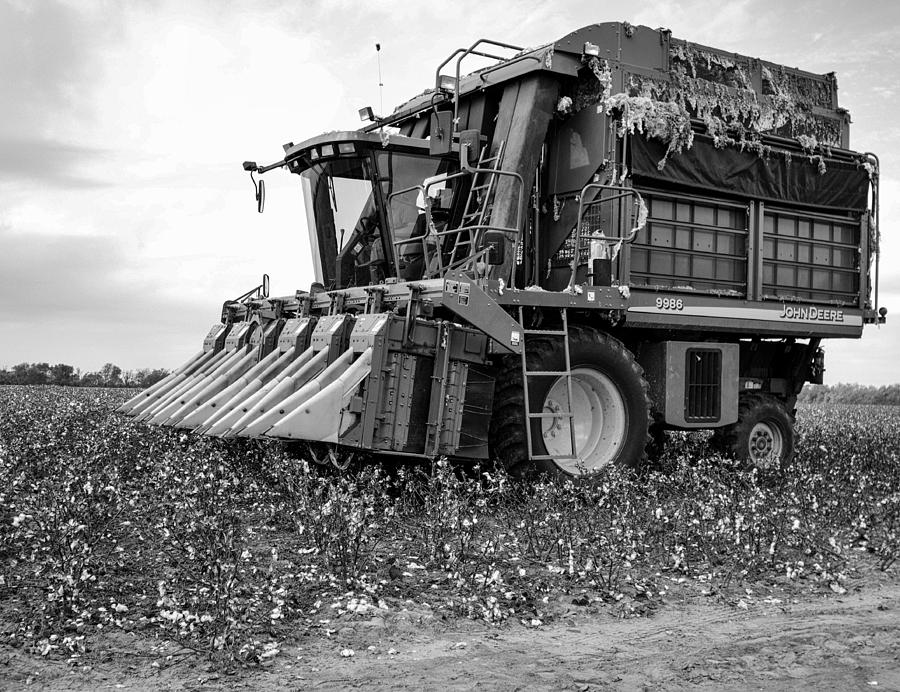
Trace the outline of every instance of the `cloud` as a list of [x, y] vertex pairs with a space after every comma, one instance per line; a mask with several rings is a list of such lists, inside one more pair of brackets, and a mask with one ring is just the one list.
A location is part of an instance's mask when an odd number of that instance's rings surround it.
[[3, 117], [0, 121], [0, 132], [7, 135], [50, 136], [72, 118], [80, 119], [90, 113], [90, 94], [85, 88], [92, 80], [99, 66], [97, 46], [106, 42], [117, 33], [119, 13], [113, 4], [101, 9], [97, 5], [79, 8], [50, 0], [39, 2], [17, 2], [8, 0], [0, 3], [0, 103], [4, 104]]
[[109, 154], [104, 150], [57, 141], [24, 137], [14, 137], [0, 135], [0, 184], [4, 181], [26, 181], [68, 188], [88, 188], [109, 185], [108, 181], [90, 177], [82, 172], [83, 166], [95, 163]]

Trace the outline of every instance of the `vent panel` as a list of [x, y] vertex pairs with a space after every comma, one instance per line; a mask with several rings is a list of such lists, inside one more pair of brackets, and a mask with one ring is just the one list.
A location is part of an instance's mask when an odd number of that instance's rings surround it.
[[705, 349], [691, 348], [686, 351], [685, 414], [685, 421], [694, 423], [705, 422], [717, 422], [721, 419], [722, 371], [721, 351], [717, 349]]

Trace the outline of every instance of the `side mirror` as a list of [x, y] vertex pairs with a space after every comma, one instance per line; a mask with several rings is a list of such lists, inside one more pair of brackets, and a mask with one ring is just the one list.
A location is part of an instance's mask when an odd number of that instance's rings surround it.
[[263, 213], [264, 209], [265, 201], [265, 185], [264, 180], [259, 180], [255, 187], [257, 188], [256, 195], [256, 199], [257, 203], [258, 213]]
[[489, 248], [486, 259], [487, 263], [492, 266], [502, 265], [505, 260], [505, 252], [507, 241], [505, 234], [501, 231], [493, 230], [489, 230], [484, 233], [482, 244], [482, 248]]
[[452, 123], [453, 111], [436, 111], [431, 114], [430, 120], [429, 139], [430, 155], [444, 155], [450, 153], [451, 149], [453, 133]]
[[242, 166], [244, 170], [250, 173], [251, 181], [254, 187], [258, 213], [263, 213], [265, 201], [265, 187], [263, 179], [257, 180], [255, 174], [259, 174], [269, 169], [265, 168], [261, 171], [256, 162], [250, 161], [244, 161]]

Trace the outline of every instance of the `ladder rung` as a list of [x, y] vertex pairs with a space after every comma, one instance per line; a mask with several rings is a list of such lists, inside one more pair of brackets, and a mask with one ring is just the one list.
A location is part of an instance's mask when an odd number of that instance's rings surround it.
[[[526, 440], [529, 459], [538, 460], [575, 460], [579, 457], [573, 452], [577, 449], [575, 437], [575, 431], [572, 395], [572, 378], [569, 342], [567, 338], [564, 342], [565, 364], [567, 370], [557, 371], [528, 371], [526, 357], [527, 350], [523, 347], [521, 355], [521, 364], [523, 376], [523, 388], [525, 397], [526, 431]], [[541, 376], [566, 377], [567, 393], [569, 411], [545, 412], [531, 412], [529, 405], [529, 382], [532, 378]], [[569, 431], [573, 453], [568, 455], [558, 454], [534, 454], [534, 443], [532, 432], [531, 420], [561, 419], [569, 419]], [[559, 337], [569, 337], [567, 309], [561, 308], [562, 324], [562, 329], [552, 330], [528, 329], [524, 327], [524, 306], [519, 305], [519, 320], [523, 326], [522, 332], [524, 345], [526, 335], [541, 335]]]

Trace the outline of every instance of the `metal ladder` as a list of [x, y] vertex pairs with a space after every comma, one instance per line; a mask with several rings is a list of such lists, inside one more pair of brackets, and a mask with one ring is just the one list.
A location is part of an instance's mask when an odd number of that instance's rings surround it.
[[[523, 328], [521, 360], [526, 420], [526, 437], [529, 460], [566, 459], [577, 459], [576, 448], [572, 392], [572, 377], [568, 333], [567, 308], [561, 308], [562, 330], [544, 330]], [[532, 436], [532, 420], [552, 419], [553, 418], [564, 418], [569, 420], [570, 444], [571, 453], [567, 455], [559, 455], [545, 454], [535, 455]], [[529, 377], [550, 377], [553, 376], [565, 376], [567, 393], [567, 410], [554, 412], [532, 411], [529, 388]], [[527, 341], [529, 335], [540, 335], [563, 339], [566, 369], [557, 371], [539, 370], [528, 371], [527, 360]], [[524, 306], [519, 305], [519, 322], [524, 326]]]
[[451, 267], [468, 257], [493, 208], [494, 195], [497, 176], [493, 173], [500, 168], [505, 143], [501, 141], [494, 156], [488, 156], [487, 147], [482, 148], [480, 156], [468, 195], [462, 218], [456, 234], [455, 241], [450, 254], [449, 265]]

